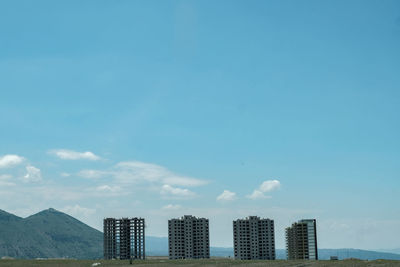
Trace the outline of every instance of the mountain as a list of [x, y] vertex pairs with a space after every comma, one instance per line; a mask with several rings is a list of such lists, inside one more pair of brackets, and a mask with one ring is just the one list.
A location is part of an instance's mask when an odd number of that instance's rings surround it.
[[[329, 260], [331, 256], [337, 256], [338, 259], [355, 258], [365, 260], [375, 260], [379, 259], [396, 260], [400, 260], [400, 254], [389, 253], [373, 251], [353, 249], [319, 249], [318, 251], [320, 260]], [[211, 256], [224, 257], [233, 257], [233, 248], [215, 248], [211, 247], [210, 252]], [[286, 259], [286, 249], [276, 249], [276, 259]]]
[[5, 211], [1, 210], [0, 211], [0, 224], [10, 222], [14, 222], [22, 220], [23, 219], [19, 217]]
[[[33, 215], [26, 218], [22, 218], [1, 210], [0, 211], [0, 257], [27, 258], [66, 258], [91, 259], [102, 258], [103, 254], [103, 233], [66, 214], [53, 209], [48, 209]], [[366, 260], [387, 259], [392, 260], [400, 260], [400, 254], [364, 250], [350, 249], [319, 249], [319, 258], [323, 260], [328, 259], [332, 256], [338, 256], [339, 259], [352, 258], [356, 258]], [[146, 254], [149, 256], [164, 256], [168, 255], [168, 237], [158, 237], [146, 236]], [[210, 252], [211, 256], [220, 257], [233, 257], [233, 248], [210, 247]], [[276, 259], [286, 259], [286, 251], [283, 249], [276, 249]]]
[[[338, 256], [338, 259], [355, 258], [366, 260], [375, 260], [379, 259], [396, 260], [400, 260], [400, 254], [391, 253], [374, 251], [354, 249], [318, 249], [319, 259], [324, 260], [330, 259], [330, 256]], [[168, 238], [164, 237], [146, 237], [146, 254], [150, 256], [168, 256]], [[234, 257], [233, 248], [229, 247], [224, 248], [222, 247], [210, 247], [210, 255], [214, 257]], [[276, 249], [276, 259], [286, 259], [286, 249]]]
[[[166, 237], [160, 237], [146, 236], [146, 255], [151, 256], [168, 256], [168, 238]], [[211, 256], [218, 257], [232, 257], [234, 256], [233, 252], [233, 248], [227, 247], [229, 248], [221, 247], [210, 247], [210, 252]]]
[[233, 258], [234, 257], [234, 253], [233, 248], [229, 247], [210, 247], [210, 255], [214, 257], [229, 257]]
[[318, 251], [319, 255], [319, 259], [329, 259], [331, 255], [332, 256], [338, 256], [338, 259], [355, 258], [365, 260], [375, 260], [379, 259], [394, 260], [400, 260], [400, 255], [398, 254], [382, 252], [354, 249], [319, 249]]
[[[354, 249], [318, 249], [319, 259], [324, 260], [330, 259], [330, 256], [338, 256], [339, 259], [354, 258], [365, 260], [375, 260], [379, 259], [396, 260], [400, 260], [400, 254], [391, 253], [374, 251]], [[148, 236], [146, 239], [146, 254], [150, 256], [168, 256], [168, 238], [164, 237], [152, 237]], [[222, 247], [210, 247], [210, 255], [214, 257], [234, 257], [233, 248], [229, 247], [224, 248]], [[286, 249], [276, 249], [276, 259], [286, 259]]]
[[47, 209], [24, 219], [11, 214], [4, 211], [0, 211], [0, 257], [7, 256], [17, 258], [73, 258], [84, 259], [101, 258], [103, 253], [102, 251], [103, 245], [103, 236], [101, 232], [88, 226], [76, 219], [66, 214], [53, 209]]
[[151, 256], [168, 256], [168, 238], [166, 237], [161, 237], [145, 236], [146, 255]]
[[[168, 238], [166, 237], [158, 237], [146, 236], [145, 243], [146, 241], [146, 255], [151, 256], [168, 256]], [[210, 247], [210, 252], [211, 256], [218, 257], [232, 257], [234, 256], [233, 252], [233, 248], [215, 247]]]
[[391, 253], [398, 254], [400, 254], [400, 248], [395, 248], [397, 249], [380, 249], [376, 251]]

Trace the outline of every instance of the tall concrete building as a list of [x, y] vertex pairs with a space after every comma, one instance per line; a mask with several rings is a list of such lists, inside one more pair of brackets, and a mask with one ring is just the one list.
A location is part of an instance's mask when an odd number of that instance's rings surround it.
[[239, 219], [233, 222], [234, 251], [235, 259], [248, 260], [260, 259], [271, 260], [275, 260], [275, 248], [274, 225], [274, 221], [269, 219], [261, 219], [256, 216], [250, 216], [244, 219]]
[[209, 233], [209, 220], [204, 218], [197, 218], [190, 215], [186, 215], [179, 219], [172, 219], [168, 221], [169, 245], [169, 259], [187, 259], [191, 258], [195, 259], [204, 258], [210, 258]]
[[114, 218], [105, 218], [103, 221], [103, 236], [104, 234], [103, 241], [104, 259], [113, 259], [117, 258], [117, 220]]
[[107, 218], [103, 220], [104, 240], [104, 259], [145, 259], [145, 222], [143, 218], [125, 218], [119, 219], [111, 218]]
[[289, 260], [296, 259], [301, 259], [318, 260], [317, 236], [316, 227], [316, 219], [305, 219], [297, 222], [298, 223], [293, 223], [291, 227], [286, 228], [286, 239], [287, 257]]

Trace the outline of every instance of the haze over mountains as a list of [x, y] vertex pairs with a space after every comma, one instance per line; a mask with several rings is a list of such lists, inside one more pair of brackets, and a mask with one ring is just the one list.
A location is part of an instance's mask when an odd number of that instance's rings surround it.
[[[400, 260], [400, 254], [381, 252], [375, 251], [363, 250], [348, 248], [341, 249], [318, 249], [319, 259], [324, 260], [330, 259], [330, 256], [336, 256], [340, 259], [352, 258], [356, 258], [366, 260], [386, 259], [391, 260]], [[151, 249], [146, 253], [149, 255], [168, 255], [168, 239], [165, 237], [148, 237], [146, 241]], [[210, 255], [216, 257], [234, 257], [233, 248], [210, 247]], [[276, 259], [286, 259], [286, 249], [276, 249]]]
[[[103, 257], [103, 233], [66, 214], [51, 208], [25, 218], [18, 217], [0, 209], [0, 257], [27, 258], [63, 258], [94, 259]], [[329, 259], [330, 256], [337, 256], [341, 259], [346, 258], [356, 258], [372, 260], [377, 259], [389, 259], [400, 260], [400, 254], [371, 251], [351, 249], [319, 249], [320, 259]], [[165, 237], [156, 237], [146, 236], [146, 255], [168, 255], [168, 239]], [[233, 257], [233, 248], [228, 248], [210, 247], [211, 256], [228, 257]], [[276, 249], [276, 255], [278, 259], [286, 259], [285, 250], [281, 249]]]

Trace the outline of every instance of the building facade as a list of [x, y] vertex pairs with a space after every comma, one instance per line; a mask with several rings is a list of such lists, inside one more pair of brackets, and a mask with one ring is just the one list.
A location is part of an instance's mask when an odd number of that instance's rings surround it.
[[246, 260], [264, 259], [265, 260], [275, 260], [275, 244], [274, 225], [274, 221], [269, 219], [261, 219], [256, 216], [250, 216], [244, 219], [239, 219], [233, 222], [234, 253], [235, 259]]
[[117, 258], [117, 220], [114, 218], [105, 218], [103, 221], [103, 236], [104, 234], [103, 241], [104, 259], [113, 259]]
[[296, 223], [293, 223], [291, 227], [286, 228], [286, 241], [287, 257], [289, 260], [300, 259], [318, 260], [317, 234], [316, 229], [316, 219], [304, 219], [306, 220], [301, 220]]
[[204, 218], [197, 218], [190, 215], [186, 215], [179, 219], [172, 219], [168, 221], [168, 230], [169, 252], [169, 259], [189, 259], [210, 258], [209, 232], [209, 220]]
[[104, 259], [145, 259], [145, 222], [143, 218], [124, 218], [120, 219], [110, 218], [106, 218], [103, 222], [104, 244]]

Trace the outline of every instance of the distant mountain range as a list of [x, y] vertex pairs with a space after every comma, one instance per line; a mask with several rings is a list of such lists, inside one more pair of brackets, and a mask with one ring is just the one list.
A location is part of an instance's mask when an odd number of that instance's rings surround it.
[[[355, 258], [366, 260], [386, 259], [391, 260], [400, 260], [400, 254], [391, 253], [374, 251], [363, 250], [355, 249], [318, 249], [319, 259], [324, 260], [330, 259], [330, 256], [336, 256], [339, 258], [337, 259]], [[148, 255], [168, 255], [168, 239], [165, 237], [148, 237], [146, 240], [148, 249], [147, 252]], [[210, 247], [210, 252], [211, 256], [222, 257], [234, 257], [233, 248]], [[286, 249], [276, 249], [276, 259], [286, 259]]]
[[398, 249], [381, 249], [375, 251], [385, 252], [389, 253], [400, 254], [400, 248], [396, 248]]
[[[103, 257], [103, 233], [66, 214], [53, 209], [48, 209], [33, 215], [26, 218], [22, 218], [0, 210], [0, 257], [28, 258], [65, 258], [88, 259], [95, 259]], [[319, 255], [320, 259], [328, 259], [332, 256], [337, 256], [341, 259], [348, 258], [357, 258], [366, 260], [385, 259], [400, 260], [400, 254], [352, 249], [319, 249]], [[157, 256], [168, 255], [168, 239], [165, 237], [158, 237], [146, 236], [146, 254], [150, 256]], [[233, 248], [210, 247], [210, 252], [211, 256], [222, 257], [233, 257]], [[282, 249], [276, 249], [276, 255], [277, 259], [286, 259], [286, 252]]]

